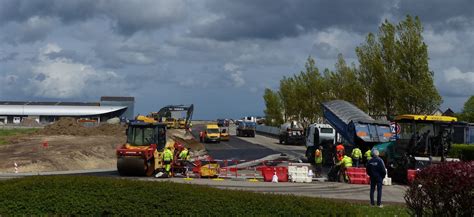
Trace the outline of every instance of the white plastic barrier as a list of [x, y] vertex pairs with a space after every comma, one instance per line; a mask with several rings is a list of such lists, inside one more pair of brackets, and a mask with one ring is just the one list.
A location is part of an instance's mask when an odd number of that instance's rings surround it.
[[309, 176], [309, 169], [311, 165], [306, 163], [289, 163], [288, 169], [288, 173], [289, 179], [291, 182], [296, 182], [301, 183], [305, 182], [308, 183], [312, 182], [312, 176]]

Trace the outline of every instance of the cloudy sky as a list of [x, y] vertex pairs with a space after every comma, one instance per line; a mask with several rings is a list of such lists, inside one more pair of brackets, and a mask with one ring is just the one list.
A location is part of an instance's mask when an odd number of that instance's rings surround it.
[[420, 17], [425, 27], [424, 37], [429, 49], [431, 70], [435, 73], [435, 83], [444, 100], [443, 109], [450, 107], [458, 111], [474, 90], [474, 2], [469, 0], [365, 1], [253, 0], [140, 0], [84, 0], [80, 1], [46, 0], [39, 1], [23, 0], [0, 0], [0, 100], [31, 100], [96, 101], [103, 95], [136, 96], [136, 112], [145, 113], [157, 110], [167, 104], [195, 104], [195, 118], [239, 117], [245, 115], [262, 115], [264, 107], [262, 96], [265, 87], [276, 88], [281, 78], [300, 71], [309, 55], [315, 58], [319, 68], [333, 68], [338, 53], [342, 53], [348, 62], [358, 63], [353, 49], [362, 43], [368, 32], [375, 32], [382, 21], [386, 19], [395, 23], [408, 14]]

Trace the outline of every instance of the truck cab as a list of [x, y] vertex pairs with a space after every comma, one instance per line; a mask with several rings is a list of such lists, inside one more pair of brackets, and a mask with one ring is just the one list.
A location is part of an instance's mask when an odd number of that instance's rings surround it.
[[200, 133], [200, 141], [203, 142], [215, 142], [220, 143], [221, 136], [220, 138], [221, 133], [218, 125], [216, 124], [207, 124], [204, 131]]
[[304, 129], [302, 125], [298, 122], [296, 121], [292, 121], [288, 123], [286, 123], [281, 125], [280, 129], [279, 142], [281, 144], [298, 144], [303, 145], [305, 140], [304, 133]]
[[305, 132], [305, 139], [306, 141], [305, 146], [307, 147], [306, 152], [306, 156], [310, 162], [314, 162], [314, 154], [317, 148], [321, 145], [324, 149], [328, 147], [329, 147], [330, 144], [335, 144], [336, 142], [336, 133], [334, 129], [328, 124], [322, 124], [317, 123], [309, 125]]

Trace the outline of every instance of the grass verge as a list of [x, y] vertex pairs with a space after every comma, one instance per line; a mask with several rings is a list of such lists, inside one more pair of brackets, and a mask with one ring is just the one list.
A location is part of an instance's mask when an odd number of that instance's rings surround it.
[[29, 134], [33, 133], [39, 129], [23, 128], [15, 128], [13, 129], [0, 129], [0, 145], [3, 145], [8, 143], [8, 139], [14, 136], [22, 135], [25, 134]]
[[180, 215], [193, 216], [330, 216], [408, 216], [405, 206], [385, 206], [384, 208], [372, 207], [358, 203], [344, 202], [324, 199], [284, 195], [262, 194], [243, 191], [229, 190], [223, 190], [202, 186], [165, 182], [151, 182], [99, 177], [75, 176], [37, 176], [10, 180], [0, 181], [0, 215], [111, 215], [144, 216]]

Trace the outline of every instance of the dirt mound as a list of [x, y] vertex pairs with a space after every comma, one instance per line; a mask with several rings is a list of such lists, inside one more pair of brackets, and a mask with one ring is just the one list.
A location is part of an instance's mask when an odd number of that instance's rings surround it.
[[126, 127], [118, 124], [111, 124], [103, 123], [98, 126], [90, 127], [85, 127], [77, 123], [75, 119], [71, 118], [61, 118], [60, 120], [52, 124], [45, 127], [37, 132], [37, 134], [42, 135], [62, 135], [85, 136], [103, 135], [116, 136], [121, 136], [125, 134]]
[[23, 118], [20, 124], [20, 126], [31, 127], [38, 127], [42, 125], [38, 123], [35, 119], [31, 118]]

